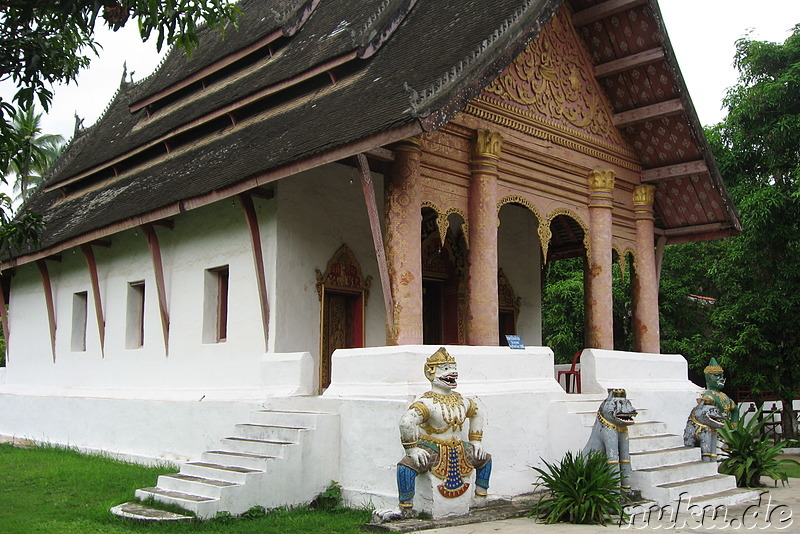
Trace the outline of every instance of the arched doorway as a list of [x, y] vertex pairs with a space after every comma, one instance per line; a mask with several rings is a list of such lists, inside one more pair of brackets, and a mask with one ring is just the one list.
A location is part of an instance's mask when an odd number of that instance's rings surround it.
[[582, 224], [571, 214], [565, 212], [551, 216], [549, 228], [550, 238], [546, 247], [546, 260], [543, 264], [542, 318], [543, 342], [554, 351], [556, 364], [570, 363], [575, 353], [585, 348], [585, 293], [586, 233]]
[[463, 232], [463, 218], [457, 214], [450, 214], [447, 221], [444, 243], [442, 243], [439, 215], [435, 210], [427, 207], [422, 210], [423, 223], [421, 240], [423, 285], [423, 343], [434, 345], [465, 343], [464, 319], [466, 306], [466, 284], [465, 280], [466, 244]]

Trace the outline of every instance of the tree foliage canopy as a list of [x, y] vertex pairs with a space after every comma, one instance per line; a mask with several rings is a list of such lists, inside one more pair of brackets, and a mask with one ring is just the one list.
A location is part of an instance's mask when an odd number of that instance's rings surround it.
[[[0, 0], [0, 80], [16, 84], [17, 91], [10, 101], [0, 100], [0, 169], [11, 171], [18, 162], [29, 159], [23, 152], [30, 147], [20, 129], [14, 127], [14, 118], [23, 110], [33, 110], [36, 102], [47, 112], [52, 100], [52, 84], [74, 81], [80, 70], [87, 67], [99, 47], [95, 39], [96, 24], [104, 24], [116, 31], [135, 19], [143, 41], [155, 33], [158, 50], [165, 44], [181, 46], [188, 51], [198, 44], [197, 28], [201, 24], [223, 29], [227, 23], [234, 23], [239, 12], [235, 5], [227, 0]], [[23, 214], [12, 220], [10, 198], [0, 194], [0, 244], [18, 244], [34, 237], [41, 219], [31, 214]]]

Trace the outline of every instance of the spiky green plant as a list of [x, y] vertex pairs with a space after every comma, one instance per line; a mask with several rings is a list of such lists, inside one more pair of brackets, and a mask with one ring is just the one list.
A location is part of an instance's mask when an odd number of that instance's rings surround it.
[[535, 486], [547, 489], [533, 507], [532, 514], [547, 524], [562, 522], [581, 524], [605, 524], [609, 518], [624, 518], [622, 503], [625, 497], [621, 488], [621, 477], [609, 464], [605, 454], [595, 451], [586, 456], [580, 453], [567, 452], [559, 464], [544, 462], [545, 468], [533, 468], [539, 475]]
[[762, 485], [760, 480], [762, 476], [767, 476], [776, 481], [786, 482], [788, 478], [782, 467], [789, 464], [799, 464], [794, 460], [777, 458], [790, 443], [786, 441], [778, 441], [774, 444], [763, 435], [762, 429], [770, 420], [762, 418], [762, 411], [760, 407], [755, 414], [747, 420], [740, 416], [738, 424], [734, 425], [728, 422], [719, 430], [719, 434], [725, 444], [721, 452], [723, 458], [719, 468], [720, 473], [735, 475], [738, 487], [758, 487]]

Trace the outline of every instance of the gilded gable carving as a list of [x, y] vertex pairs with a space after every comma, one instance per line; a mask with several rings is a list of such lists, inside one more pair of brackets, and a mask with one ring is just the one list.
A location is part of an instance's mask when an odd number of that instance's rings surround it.
[[582, 130], [616, 145], [621, 143], [609, 113], [609, 105], [593, 75], [592, 67], [587, 61], [574, 30], [564, 10], [559, 10], [540, 34], [484, 92], [562, 125]]

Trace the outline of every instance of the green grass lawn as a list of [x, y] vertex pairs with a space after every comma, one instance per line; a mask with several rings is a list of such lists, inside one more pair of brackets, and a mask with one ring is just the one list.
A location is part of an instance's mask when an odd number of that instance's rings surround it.
[[359, 526], [369, 520], [369, 512], [361, 510], [313, 511], [306, 508], [274, 511], [257, 519], [179, 523], [142, 523], [113, 516], [108, 512], [111, 507], [132, 499], [136, 488], [153, 486], [159, 474], [175, 472], [175, 466], [147, 467], [121, 462], [99, 456], [85, 455], [61, 448], [41, 447], [26, 449], [0, 443], [0, 534], [32, 534], [159, 533], [252, 533], [267, 534], [338, 533], [342, 534], [359, 532]]
[[788, 464], [784, 464], [786, 465], [781, 466], [781, 470], [786, 473], [788, 477], [793, 478], [800, 478], [800, 465]]

